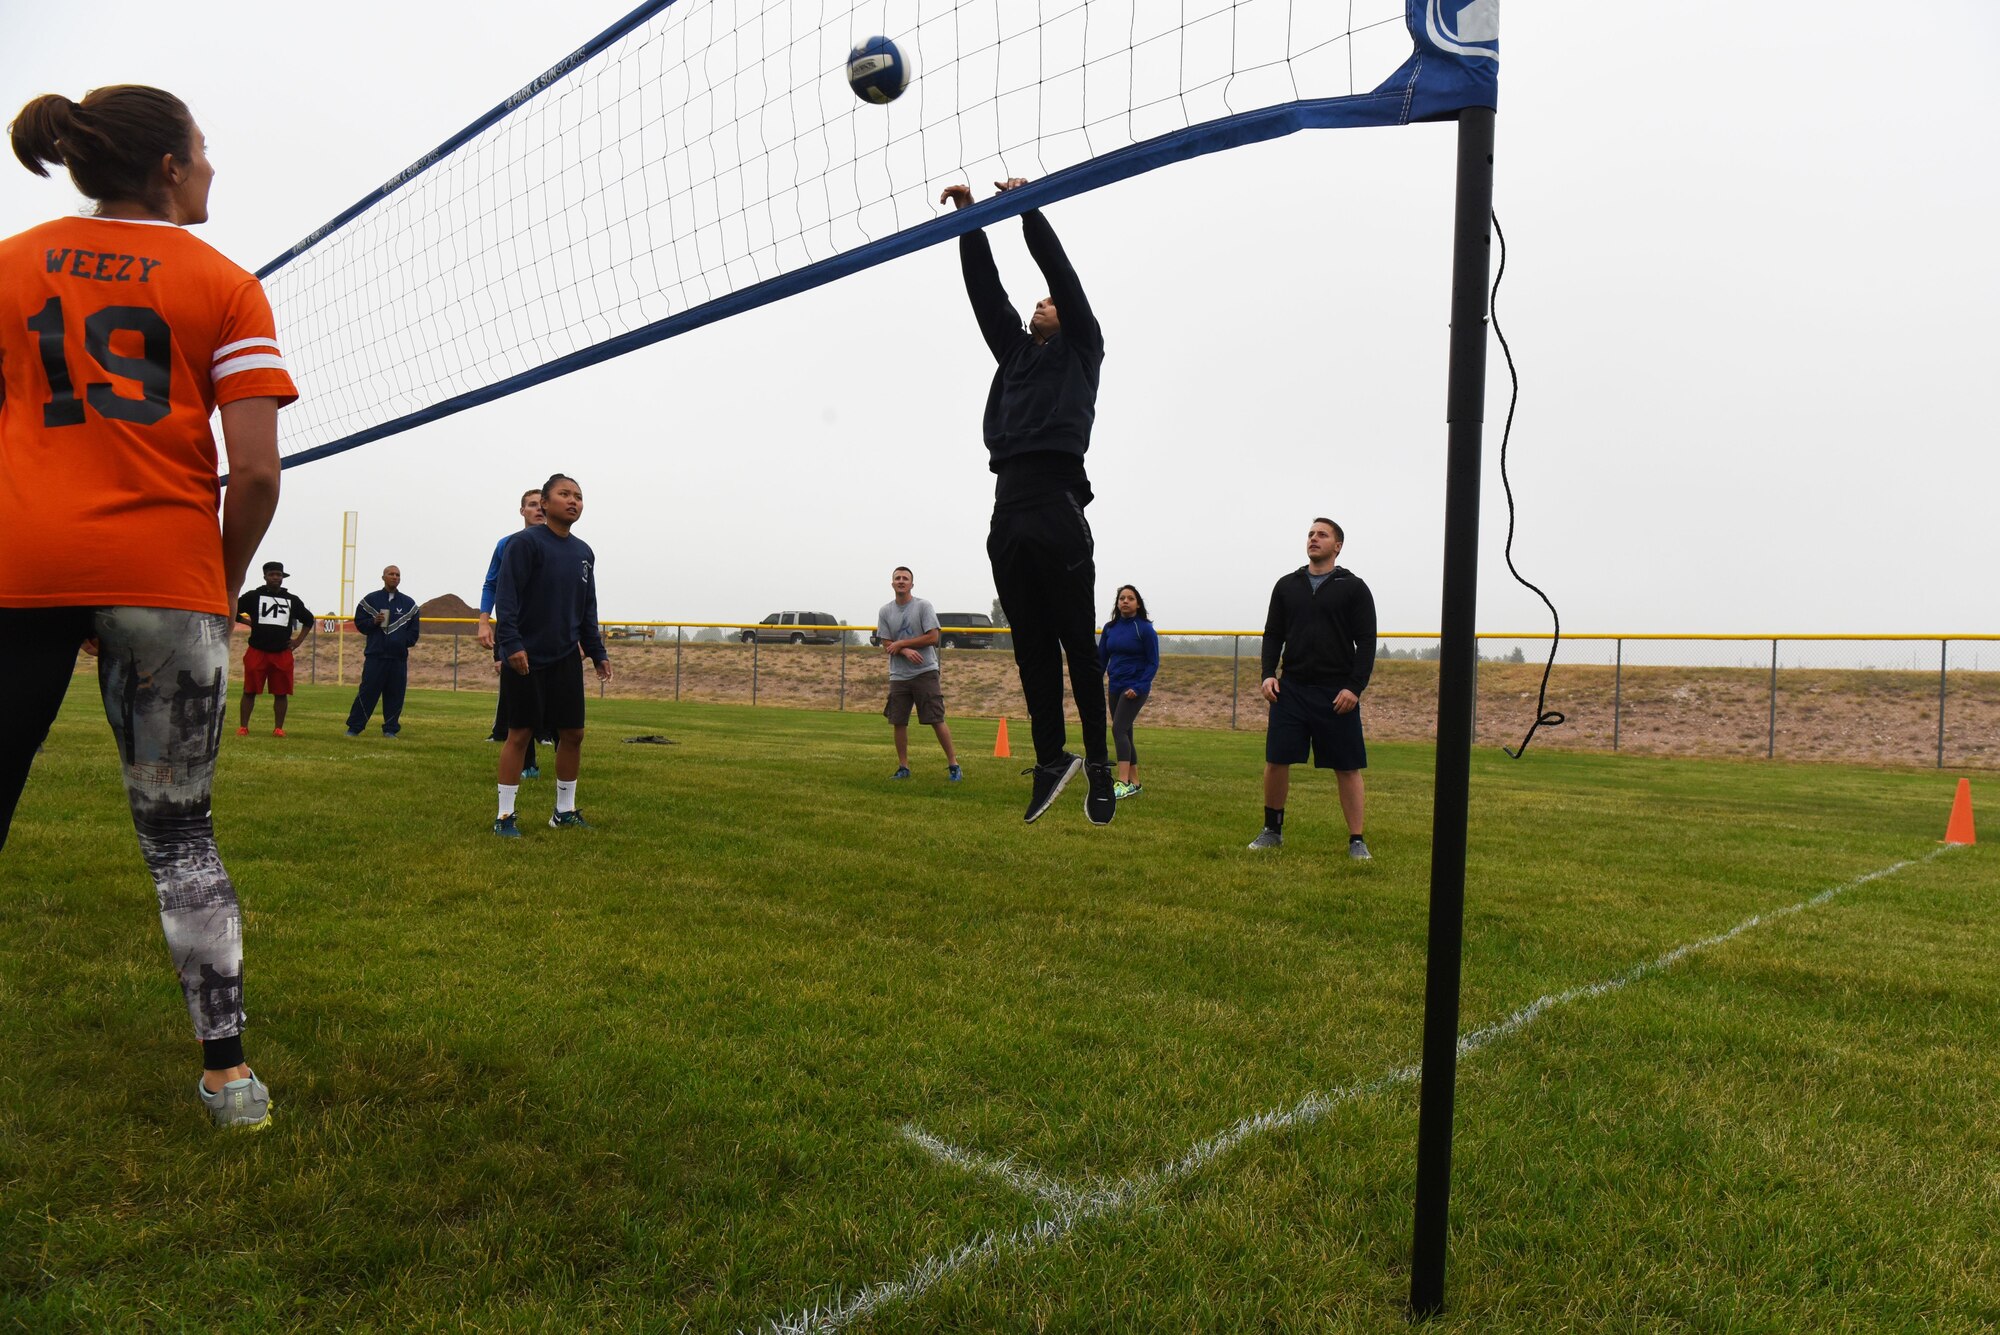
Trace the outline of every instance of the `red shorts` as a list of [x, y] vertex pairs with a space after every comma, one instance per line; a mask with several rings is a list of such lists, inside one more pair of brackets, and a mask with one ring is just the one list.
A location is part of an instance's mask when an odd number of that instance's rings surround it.
[[244, 693], [251, 696], [261, 693], [268, 687], [270, 694], [288, 696], [294, 692], [294, 655], [289, 649], [271, 653], [248, 647], [244, 659]]

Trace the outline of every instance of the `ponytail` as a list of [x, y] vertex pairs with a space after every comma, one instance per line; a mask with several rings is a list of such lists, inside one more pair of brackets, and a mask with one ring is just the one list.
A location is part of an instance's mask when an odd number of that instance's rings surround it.
[[78, 191], [101, 204], [128, 199], [152, 203], [162, 188], [158, 170], [162, 157], [188, 158], [193, 155], [194, 120], [184, 102], [169, 92], [142, 85], [114, 85], [90, 91], [80, 103], [59, 94], [45, 94], [29, 100], [8, 128], [15, 157], [32, 173], [47, 178], [49, 164], [65, 167]]

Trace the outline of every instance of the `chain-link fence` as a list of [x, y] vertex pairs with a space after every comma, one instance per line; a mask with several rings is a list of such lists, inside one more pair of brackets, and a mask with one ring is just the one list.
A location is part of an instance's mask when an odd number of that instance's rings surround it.
[[[1548, 689], [1547, 708], [1566, 715], [1564, 724], [1538, 731], [1533, 745], [1559, 749], [2000, 769], [2000, 635], [1898, 636], [1566, 635]], [[604, 696], [839, 710], [877, 710], [887, 694], [886, 656], [866, 642], [872, 627], [822, 627], [832, 644], [744, 642], [748, 623], [644, 623], [606, 626], [616, 674]], [[1261, 640], [1254, 632], [1161, 630], [1163, 661], [1140, 726], [1262, 729]], [[1365, 702], [1368, 735], [1378, 740], [1430, 740], [1435, 736], [1438, 670], [1436, 635], [1384, 634]], [[1547, 635], [1482, 634], [1474, 735], [1481, 746], [1518, 746], [1536, 716]], [[994, 635], [993, 648], [940, 650], [948, 707], [954, 715], [1022, 718], [1026, 711], [1002, 628], [965, 628], [968, 634]], [[496, 664], [471, 635], [472, 623], [431, 620], [410, 661], [413, 687], [494, 691]], [[299, 651], [301, 681], [353, 681], [360, 670], [359, 645], [347, 639], [343, 655], [323, 633]]]

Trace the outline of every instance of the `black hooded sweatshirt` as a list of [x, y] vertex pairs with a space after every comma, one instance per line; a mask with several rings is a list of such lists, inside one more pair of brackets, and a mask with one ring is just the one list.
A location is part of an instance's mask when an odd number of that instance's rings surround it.
[[1377, 622], [1372, 595], [1360, 577], [1337, 565], [1316, 592], [1304, 566], [1279, 579], [1273, 589], [1262, 644], [1262, 677], [1278, 676], [1282, 649], [1283, 681], [1351, 690], [1359, 698], [1369, 682], [1376, 654]]
[[991, 470], [997, 475], [996, 502], [1027, 501], [1068, 490], [1084, 505], [1092, 499], [1082, 461], [1090, 440], [1104, 349], [1102, 332], [1076, 275], [1050, 225], [1037, 209], [1021, 217], [1027, 247], [1041, 270], [1058, 313], [1061, 329], [1041, 345], [1025, 330], [1002, 285], [985, 233], [973, 230], [960, 238], [961, 261], [968, 295], [983, 338], [998, 363], [984, 411], [983, 430]]

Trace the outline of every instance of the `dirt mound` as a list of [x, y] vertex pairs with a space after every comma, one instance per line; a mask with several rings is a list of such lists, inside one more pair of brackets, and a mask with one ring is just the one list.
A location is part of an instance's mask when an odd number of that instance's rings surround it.
[[419, 616], [425, 623], [424, 632], [428, 635], [470, 635], [476, 631], [476, 625], [435, 621], [442, 618], [477, 618], [479, 610], [456, 595], [447, 593], [419, 604]]

